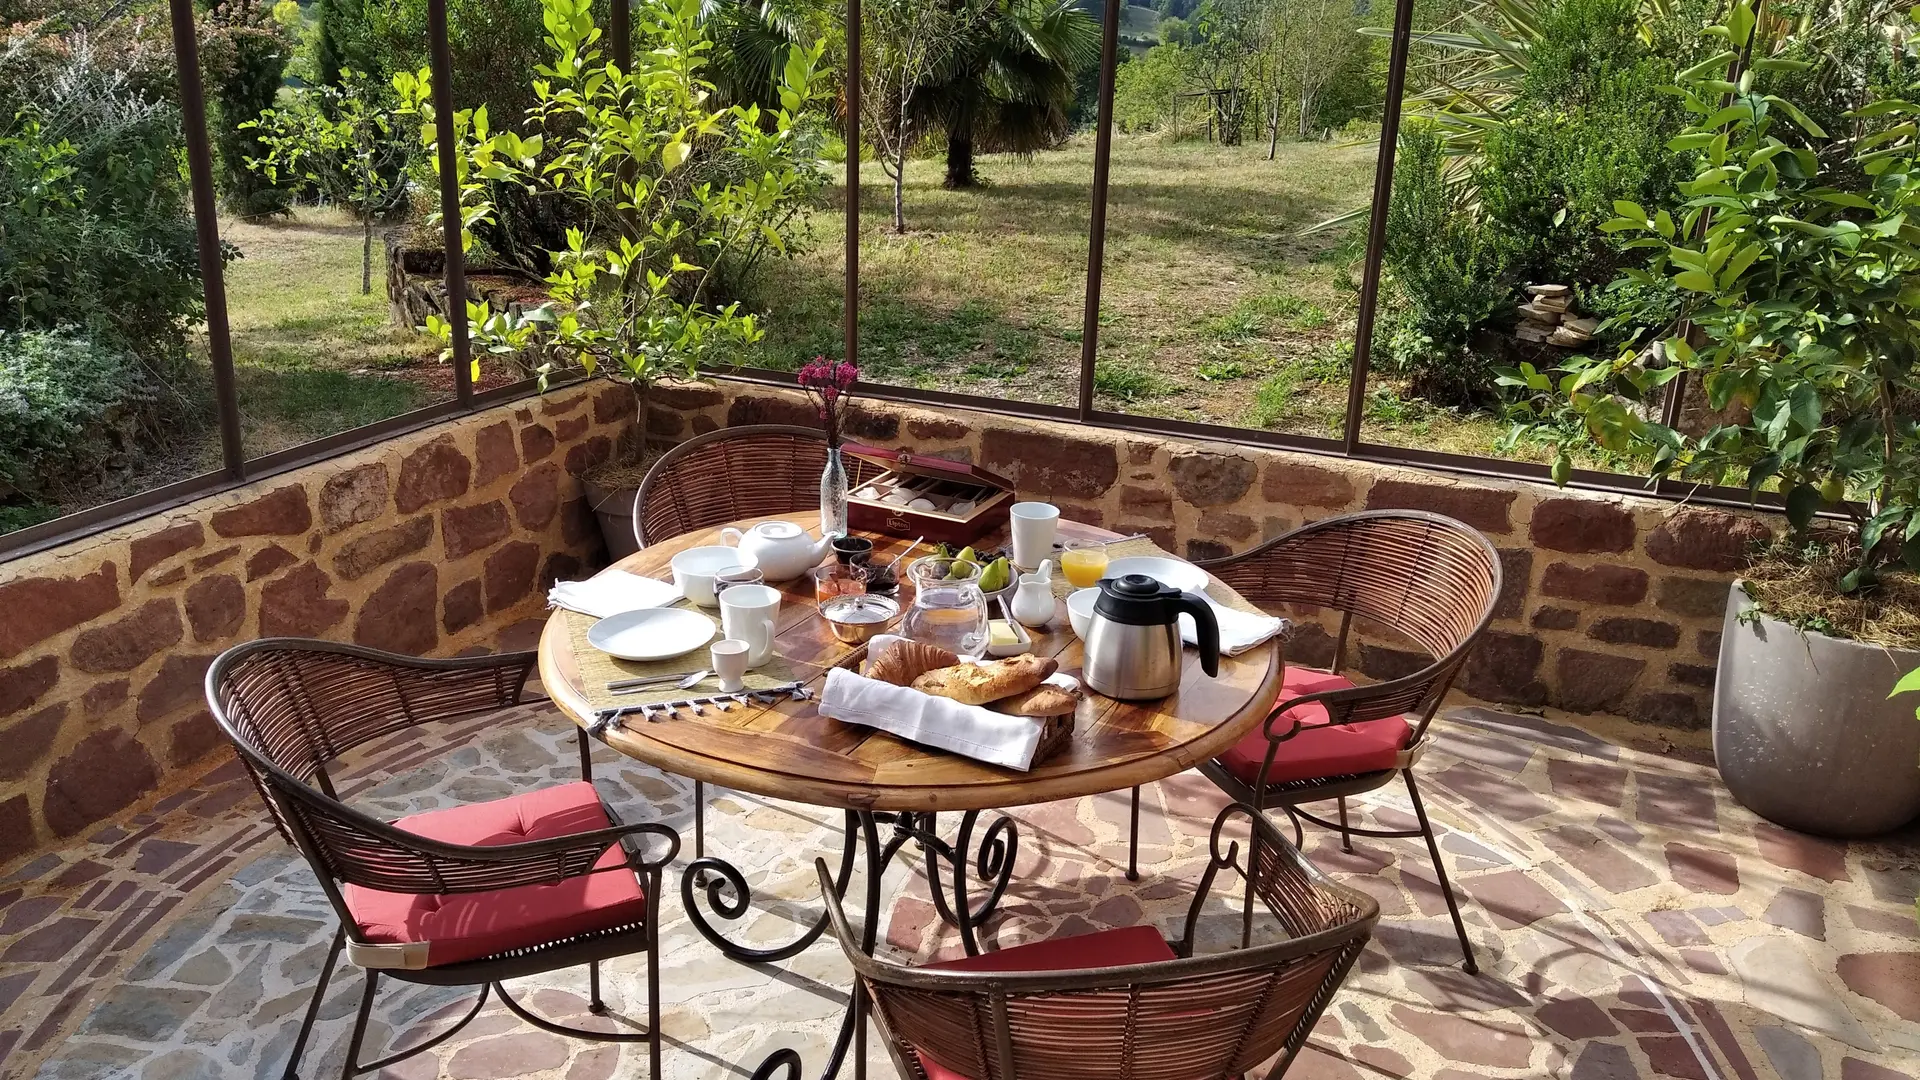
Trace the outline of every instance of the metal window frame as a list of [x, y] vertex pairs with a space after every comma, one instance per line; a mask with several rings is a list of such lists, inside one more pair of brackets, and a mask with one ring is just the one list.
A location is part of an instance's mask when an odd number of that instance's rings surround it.
[[[1382, 270], [1386, 222], [1412, 33], [1413, 0], [1396, 0], [1382, 123], [1364, 255], [1346, 412], [1337, 439], [1113, 412], [1095, 408], [1093, 394], [1111, 171], [1113, 106], [1122, 0], [1104, 0], [1083, 324], [1076, 404], [1065, 406], [879, 384], [862, 384], [864, 396], [899, 403], [964, 408], [990, 414], [1283, 450], [1467, 476], [1551, 483], [1547, 466], [1483, 456], [1437, 452], [1364, 441], [1361, 419], [1370, 372], [1368, 362]], [[242, 437], [217, 215], [217, 199], [192, 0], [169, 0], [184, 135], [205, 299], [209, 358], [221, 431], [222, 468], [0, 536], [0, 564], [511, 400], [539, 394], [538, 380], [526, 380], [480, 393], [473, 386], [471, 347], [465, 303], [449, 304], [455, 398], [289, 448], [247, 459]], [[861, 0], [847, 0], [846, 145], [846, 219], [843, 330], [845, 359], [858, 361]], [[1566, 487], [1744, 509], [1780, 510], [1778, 495], [1575, 469]], [[447, 296], [465, 298], [466, 279], [455, 146], [449, 138], [437, 146]], [[427, 0], [433, 111], [440, 132], [454, 131], [447, 0]], [[615, 0], [608, 5], [612, 60], [631, 67], [631, 16], [628, 4]], [[717, 377], [747, 384], [793, 387], [793, 374], [745, 367]], [[1672, 381], [1662, 412], [1670, 420], [1679, 415], [1685, 380]]]

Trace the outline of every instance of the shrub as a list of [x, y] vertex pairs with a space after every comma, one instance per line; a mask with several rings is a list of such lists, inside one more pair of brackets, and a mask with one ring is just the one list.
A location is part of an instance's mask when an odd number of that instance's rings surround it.
[[292, 194], [291, 190], [247, 166], [248, 160], [268, 156], [257, 129], [241, 126], [273, 106], [292, 56], [293, 43], [288, 33], [274, 17], [270, 0], [221, 0], [207, 14], [203, 31], [203, 61], [207, 92], [217, 112], [210, 129], [217, 154], [227, 206], [243, 218], [261, 218], [287, 212]]
[[[67, 484], [99, 473], [131, 449], [133, 440], [147, 424], [154, 396], [152, 384], [139, 362], [125, 351], [90, 339], [74, 327], [51, 330], [0, 331], [0, 502], [31, 501], [48, 493], [52, 476]], [[10, 512], [9, 518], [31, 517], [30, 507]]]

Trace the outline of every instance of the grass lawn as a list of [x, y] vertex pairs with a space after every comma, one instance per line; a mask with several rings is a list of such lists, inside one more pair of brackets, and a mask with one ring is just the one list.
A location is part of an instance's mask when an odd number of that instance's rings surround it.
[[[1276, 161], [1265, 161], [1264, 146], [1237, 147], [1115, 136], [1095, 401], [1103, 409], [1337, 437], [1345, 406], [1358, 287], [1358, 234], [1298, 235], [1302, 228], [1367, 200], [1373, 174], [1373, 150], [1327, 143], [1281, 144]], [[1062, 149], [1026, 160], [992, 157], [979, 162], [989, 186], [975, 191], [944, 191], [942, 161], [933, 156], [909, 163], [904, 236], [891, 229], [890, 188], [876, 164], [862, 169], [862, 364], [871, 379], [994, 397], [1061, 404], [1075, 401], [1081, 347], [1093, 142], [1077, 136]], [[794, 260], [772, 266], [754, 303], [767, 314], [769, 365], [791, 371], [816, 353], [839, 353], [843, 214], [837, 205], [814, 216], [812, 245]], [[1368, 437], [1475, 453], [1486, 453], [1501, 425], [1407, 400], [1393, 381], [1375, 377], [1368, 410]]]

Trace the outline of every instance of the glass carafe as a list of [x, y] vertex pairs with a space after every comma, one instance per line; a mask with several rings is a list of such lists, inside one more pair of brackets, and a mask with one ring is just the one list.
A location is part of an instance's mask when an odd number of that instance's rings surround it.
[[914, 592], [912, 605], [903, 622], [902, 631], [909, 639], [943, 647], [961, 655], [979, 655], [987, 644], [988, 616], [985, 597], [978, 585], [979, 565], [944, 557], [930, 556], [914, 561], [908, 570]]

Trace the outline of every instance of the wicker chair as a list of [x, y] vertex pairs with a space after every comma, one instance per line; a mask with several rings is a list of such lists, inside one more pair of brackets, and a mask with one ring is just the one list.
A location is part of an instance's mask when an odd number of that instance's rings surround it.
[[[783, 425], [752, 425], [715, 430], [674, 445], [649, 468], [634, 502], [634, 531], [640, 546], [746, 518], [819, 509], [820, 478], [827, 460], [827, 445], [821, 429]], [[879, 466], [859, 458], [847, 461], [850, 485], [857, 486], [883, 471]]]
[[[1038, 942], [952, 962], [911, 969], [869, 956], [859, 950], [823, 860], [816, 863], [833, 926], [874, 1012], [900, 1075], [911, 1080], [1074, 1080], [1094, 1076], [1124, 1076], [1140, 1080], [1210, 1080], [1242, 1076], [1278, 1054], [1270, 1079], [1285, 1073], [1372, 934], [1379, 910], [1373, 898], [1322, 878], [1256, 809], [1237, 803], [1222, 811], [1211, 832], [1211, 860], [1198, 885], [1179, 942], [1169, 943], [1152, 926], [1136, 926]], [[1249, 887], [1278, 925], [1280, 941], [1195, 956], [1197, 925], [1219, 871], [1255, 867]], [[1246, 858], [1222, 834], [1233, 819], [1245, 818], [1251, 830]]]
[[[267, 638], [231, 648], [215, 660], [207, 675], [207, 696], [216, 720], [236, 748], [282, 835], [305, 856], [341, 921], [283, 1075], [294, 1077], [343, 944], [350, 961], [366, 969], [366, 982], [346, 1056], [345, 1077], [375, 1071], [437, 1045], [477, 1015], [492, 990], [516, 1014], [543, 1030], [590, 1039], [648, 1043], [653, 1077], [660, 1074], [657, 902], [663, 869], [679, 851], [678, 834], [658, 824], [621, 825], [588, 783], [562, 784], [497, 800], [381, 821], [340, 802], [327, 768], [342, 752], [424, 723], [464, 717], [517, 704], [535, 660], [532, 652], [431, 661], [325, 642]], [[529, 1014], [499, 985], [503, 980], [585, 964], [592, 1011], [605, 1013], [599, 986], [599, 961], [639, 952], [647, 953], [648, 1023], [645, 1031], [595, 1032], [559, 1025]], [[415, 1046], [370, 1063], [357, 1063], [376, 991], [382, 976], [411, 983], [481, 987], [471, 1011], [453, 1027]]]
[[[1338, 831], [1348, 852], [1353, 834], [1378, 838], [1423, 837], [1463, 950], [1466, 972], [1478, 969], [1413, 773], [1432, 717], [1492, 615], [1503, 581], [1497, 553], [1483, 535], [1456, 520], [1424, 511], [1382, 510], [1322, 519], [1243, 553], [1200, 564], [1247, 599], [1262, 606], [1295, 605], [1334, 610], [1342, 614], [1330, 673], [1289, 666], [1279, 698], [1263, 726], [1225, 754], [1199, 768], [1235, 800], [1264, 809], [1282, 808], [1292, 817], [1298, 842], [1301, 819]], [[1417, 672], [1361, 687], [1338, 675], [1355, 616], [1413, 641], [1435, 659]], [[1411, 830], [1364, 829], [1348, 825], [1345, 798], [1385, 786], [1397, 777], [1404, 779], [1419, 827]], [[1339, 820], [1330, 822], [1301, 809], [1301, 804], [1336, 799]]]

